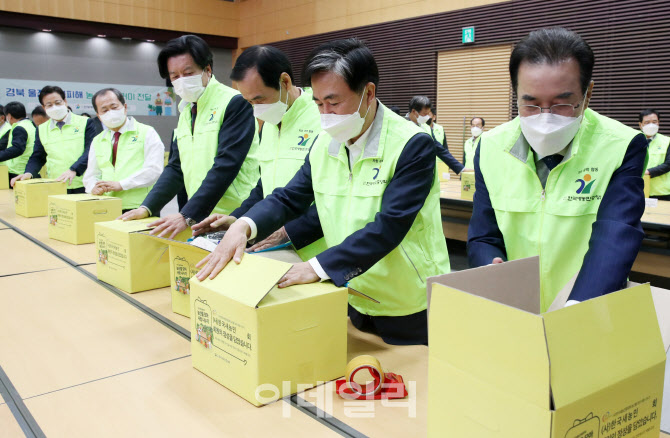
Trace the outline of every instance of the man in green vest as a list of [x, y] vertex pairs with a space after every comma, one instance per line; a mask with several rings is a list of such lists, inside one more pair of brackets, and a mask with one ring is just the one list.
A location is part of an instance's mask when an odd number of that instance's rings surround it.
[[475, 151], [479, 138], [483, 131], [485, 124], [485, 120], [480, 117], [473, 117], [470, 122], [471, 128], [471, 137], [466, 140], [464, 147], [464, 160], [466, 171], [470, 171], [474, 170], [474, 159]]
[[589, 45], [576, 33], [562, 28], [535, 30], [518, 43], [512, 53], [509, 66], [512, 85], [518, 99], [519, 117], [482, 134], [474, 159], [476, 184], [472, 219], [469, 226], [468, 255], [472, 267], [539, 255], [541, 310], [546, 311], [562, 288], [577, 276], [567, 304], [573, 304], [624, 288], [644, 235], [640, 220], [645, 208], [642, 177], [647, 157], [647, 142], [641, 133], [588, 108], [593, 88], [592, 78], [594, 55]]
[[164, 155], [165, 148], [155, 129], [138, 121], [132, 117], [127, 116], [127, 107], [123, 94], [118, 90], [110, 87], [96, 92], [92, 99], [92, 106], [106, 129], [94, 138], [90, 149], [87, 168], [83, 180], [88, 194], [114, 196], [122, 199], [122, 208], [124, 212], [139, 207], [163, 171]]
[[[230, 76], [236, 87], [245, 99], [253, 105], [255, 117], [264, 122], [261, 132], [260, 151], [259, 156], [261, 176], [256, 187], [242, 205], [229, 215], [215, 214], [193, 227], [194, 235], [226, 228], [238, 218], [242, 217], [248, 210], [278, 187], [283, 187], [289, 182], [304, 163], [305, 157], [321, 129], [319, 109], [313, 100], [312, 90], [308, 88], [300, 88], [294, 85], [292, 68], [288, 57], [280, 50], [271, 46], [253, 46], [242, 53], [237, 59]], [[249, 251], [262, 250], [288, 242], [295, 236], [297, 241], [301, 241], [309, 218], [300, 218], [286, 224], [263, 241], [252, 246]], [[308, 260], [326, 248], [322, 239], [308, 247], [297, 250], [303, 260]]]
[[434, 142], [423, 130], [390, 111], [375, 98], [379, 76], [376, 62], [370, 50], [357, 39], [335, 40], [320, 46], [308, 56], [301, 78], [313, 90], [313, 98], [320, 110], [322, 131], [312, 146], [303, 165], [290, 182], [259, 202], [231, 226], [216, 249], [198, 264], [200, 280], [215, 277], [231, 259], [240, 264], [247, 241], [264, 238], [284, 224], [307, 212], [314, 201], [328, 249], [306, 262], [296, 264], [279, 282], [279, 288], [330, 279], [338, 286], [347, 285], [378, 300], [379, 304], [354, 296], [349, 297], [349, 317], [357, 328], [379, 334], [385, 342], [396, 344], [427, 344], [426, 293], [426, 278], [449, 271], [449, 259], [441, 224], [439, 184], [435, 170]]
[[24, 173], [27, 162], [33, 151], [35, 139], [36, 129], [30, 120], [26, 118], [27, 114], [24, 105], [19, 102], [10, 102], [4, 108], [6, 119], [11, 126], [8, 139], [8, 147], [0, 152], [0, 163], [7, 165], [10, 180], [20, 174]]
[[454, 172], [458, 175], [464, 170], [464, 166], [449, 152], [445, 134], [443, 128], [441, 132], [434, 130], [428, 123], [431, 119], [431, 114], [432, 104], [430, 99], [426, 96], [413, 96], [409, 103], [409, 111], [405, 117], [409, 121], [430, 135], [434, 142], [436, 157], [441, 160]]
[[99, 131], [91, 119], [77, 115], [69, 111], [65, 93], [60, 87], [47, 85], [40, 91], [39, 100], [51, 120], [40, 125], [37, 130], [33, 152], [25, 168], [25, 172], [15, 177], [11, 181], [12, 187], [17, 180], [27, 180], [39, 175], [42, 168], [46, 163], [47, 178], [68, 182], [68, 193], [85, 193], [82, 177], [86, 169], [90, 144]]
[[661, 200], [670, 201], [670, 154], [668, 154], [668, 147], [670, 143], [670, 137], [658, 133], [660, 124], [660, 116], [657, 110], [652, 109], [648, 109], [641, 112], [639, 116], [639, 122], [640, 128], [645, 135], [649, 144], [649, 161], [645, 173], [650, 176], [650, 196]]
[[236, 91], [217, 81], [213, 74], [213, 55], [207, 43], [201, 38], [194, 35], [186, 35], [169, 41], [158, 55], [159, 72], [168, 87], [173, 87], [182, 100], [179, 106], [181, 110], [170, 160], [162, 174], [139, 208], [129, 211], [120, 217], [124, 220], [133, 220], [159, 214], [161, 209], [185, 186], [189, 199], [179, 213], [168, 215], [148, 225], [155, 227], [151, 233], [171, 238], [208, 217], [212, 212], [229, 215], [247, 198], [258, 181], [259, 175], [257, 126], [251, 105]]

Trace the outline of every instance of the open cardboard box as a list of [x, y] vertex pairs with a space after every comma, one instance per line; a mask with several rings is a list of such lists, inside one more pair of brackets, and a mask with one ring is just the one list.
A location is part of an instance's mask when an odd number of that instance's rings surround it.
[[70, 195], [54, 195], [48, 197], [49, 227], [48, 232], [49, 238], [75, 244], [93, 243], [95, 241], [94, 224], [98, 222], [113, 221], [122, 214], [122, 199], [108, 196], [97, 196], [86, 194], [72, 194]]
[[666, 353], [670, 342], [670, 291], [632, 284], [626, 289], [564, 308], [571, 284], [557, 299], [548, 312], [540, 314], [539, 283], [539, 259], [535, 257], [428, 278], [429, 320], [429, 393], [428, 426], [429, 436], [562, 438], [659, 437]]
[[[133, 293], [158, 288], [167, 287], [170, 283], [170, 269], [168, 257], [168, 244], [153, 238], [147, 233], [151, 228], [147, 226], [159, 218], [153, 217], [134, 221], [124, 221], [118, 220], [95, 223], [95, 235], [96, 251], [98, 255], [96, 267], [98, 279], [129, 293]], [[184, 232], [180, 233], [175, 240], [186, 241], [191, 235], [191, 230], [187, 228]]]
[[[256, 406], [260, 406], [342, 376], [345, 370], [347, 355], [347, 289], [338, 287], [329, 282], [318, 282], [279, 289], [276, 284], [293, 265], [259, 255], [245, 254], [240, 265], [231, 261], [215, 279], [201, 282], [195, 277], [190, 279], [192, 358], [194, 367]], [[349, 289], [350, 293], [369, 299], [369, 297]]]
[[[169, 245], [169, 258], [170, 280], [172, 312], [191, 318], [190, 303], [190, 280], [199, 270], [195, 265], [208, 255], [215, 246], [215, 242], [209, 242], [208, 249], [204, 249], [189, 242], [161, 237], [155, 236], [150, 236], [154, 239], [161, 241], [165, 244]], [[301, 260], [293, 249], [289, 249], [259, 253], [263, 256], [291, 263], [299, 263]]]
[[66, 183], [50, 179], [29, 179], [31, 180], [17, 181], [14, 187], [15, 209], [16, 214], [26, 217], [36, 217], [47, 216], [48, 212], [48, 207], [47, 198], [51, 195], [65, 195], [67, 192]]

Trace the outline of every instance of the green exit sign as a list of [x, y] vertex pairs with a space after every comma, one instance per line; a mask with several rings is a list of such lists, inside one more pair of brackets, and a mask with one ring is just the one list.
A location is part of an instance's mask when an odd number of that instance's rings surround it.
[[466, 27], [462, 28], [462, 42], [463, 44], [474, 43], [475, 41], [475, 27], [473, 26], [471, 27]]

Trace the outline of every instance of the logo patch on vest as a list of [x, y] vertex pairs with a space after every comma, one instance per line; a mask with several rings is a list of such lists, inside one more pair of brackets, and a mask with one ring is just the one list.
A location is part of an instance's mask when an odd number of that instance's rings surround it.
[[575, 193], [582, 196], [568, 196], [564, 197], [564, 200], [571, 201], [586, 201], [601, 200], [603, 195], [591, 194], [597, 179], [596, 179], [594, 174], [597, 174], [599, 168], [585, 168], [576, 173], [581, 176], [574, 181], [578, 186], [576, 189]]
[[213, 109], [209, 116], [207, 118], [206, 123], [209, 124], [215, 123], [218, 121], [214, 118], [217, 113], [218, 108], [214, 108], [216, 109]]
[[372, 174], [372, 181], [365, 181], [363, 184], [367, 186], [383, 184], [387, 184], [388, 180], [384, 179], [378, 179], [380, 172], [382, 168], [383, 160], [379, 159], [372, 159], [373, 163], [377, 165], [377, 167], [371, 168]]
[[137, 143], [139, 134], [134, 136], [133, 135], [131, 142], [135, 143], [136, 141]]
[[78, 133], [80, 130], [78, 127], [74, 127], [74, 133]]
[[579, 188], [576, 191], [577, 194], [590, 194], [591, 190], [592, 187], [595, 181], [590, 174], [588, 174], [588, 173], [584, 175], [582, 179], [577, 179], [575, 182], [580, 184]]
[[310, 146], [314, 141], [315, 137], [313, 137], [313, 130], [307, 130], [299, 129], [300, 134], [297, 138], [297, 142], [298, 141], [296, 146], [291, 147], [291, 150], [297, 150], [302, 151]]

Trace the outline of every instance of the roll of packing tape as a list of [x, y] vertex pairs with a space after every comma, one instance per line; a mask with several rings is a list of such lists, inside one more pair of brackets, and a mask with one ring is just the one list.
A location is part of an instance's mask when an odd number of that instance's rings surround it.
[[[346, 381], [350, 389], [358, 395], [369, 396], [378, 394], [382, 389], [385, 377], [381, 364], [378, 359], [370, 355], [361, 355], [351, 360], [347, 365], [345, 375]], [[373, 378], [375, 382], [368, 382], [362, 385], [354, 380], [356, 375], [361, 370], [367, 370]]]

